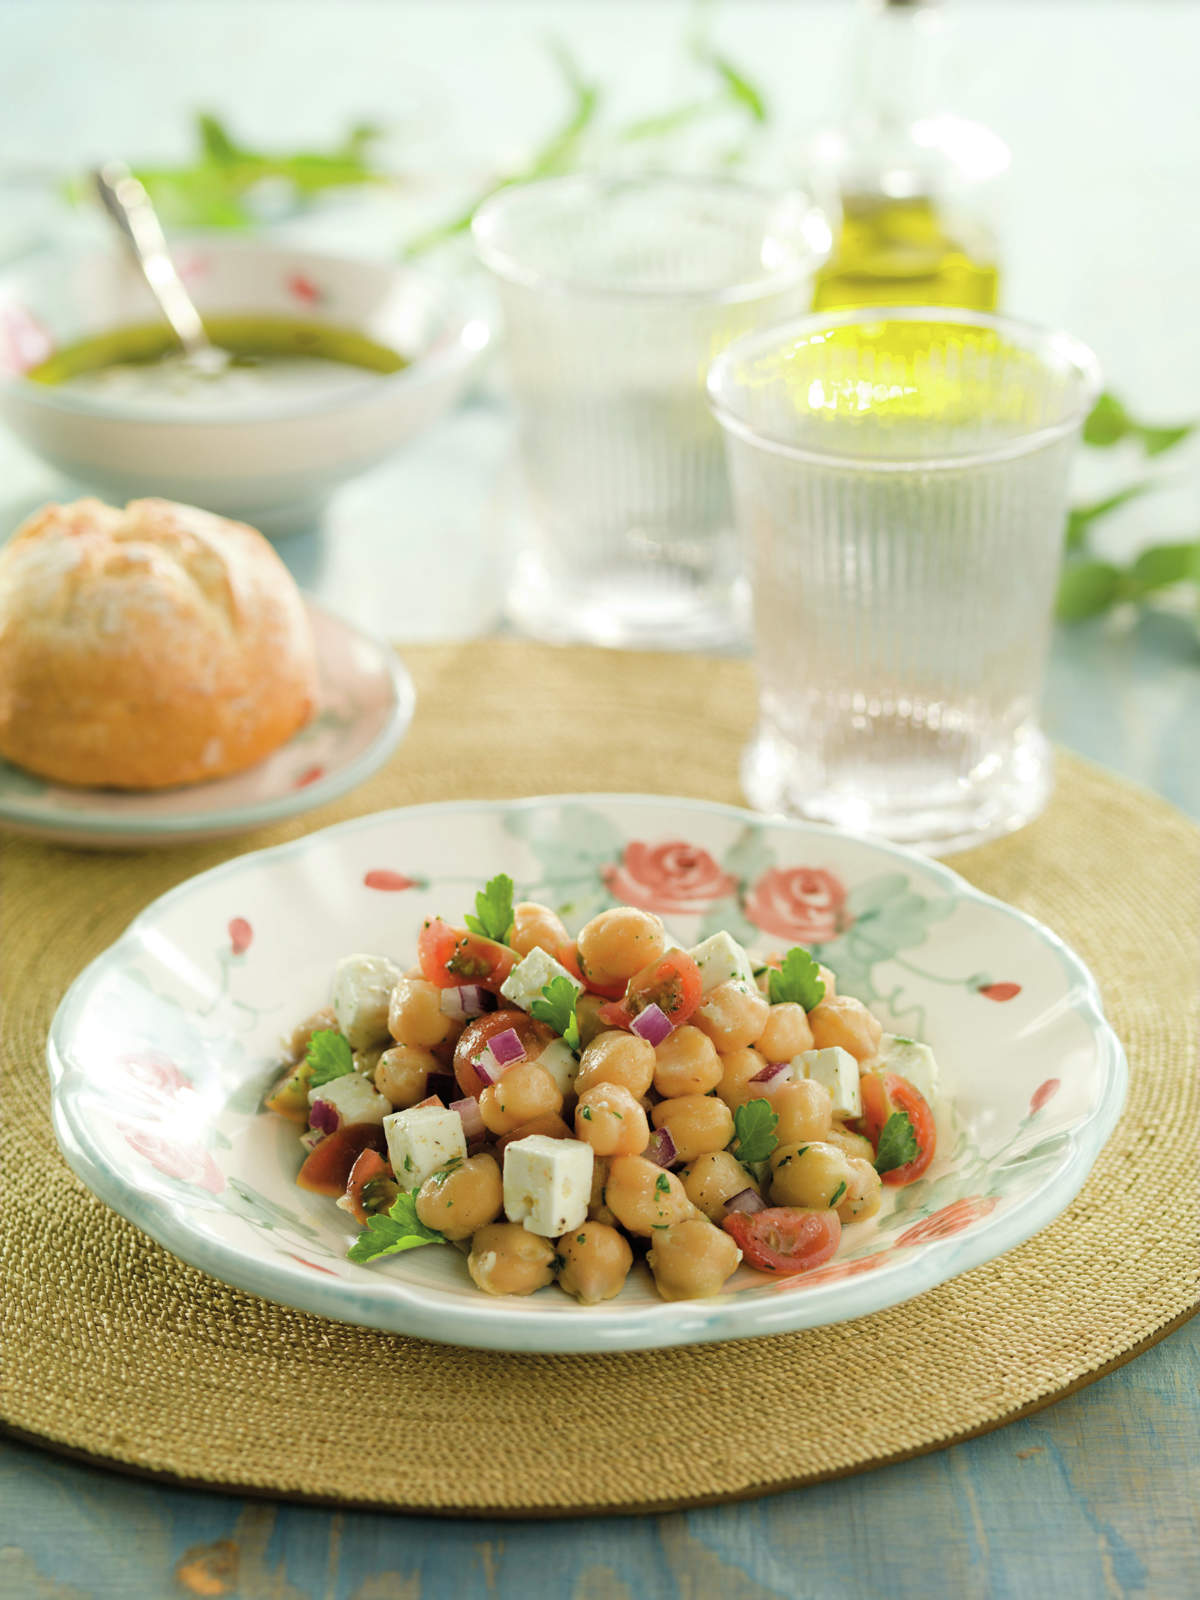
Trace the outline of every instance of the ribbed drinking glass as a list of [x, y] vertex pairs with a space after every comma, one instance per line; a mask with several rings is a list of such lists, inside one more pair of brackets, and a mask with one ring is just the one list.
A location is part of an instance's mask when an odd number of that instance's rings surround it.
[[692, 648], [721, 643], [745, 630], [744, 593], [720, 432], [705, 403], [704, 378], [715, 355], [739, 335], [799, 313], [808, 305], [827, 226], [806, 198], [702, 179], [580, 176], [509, 188], [482, 206], [473, 225], [478, 252], [496, 278], [503, 314], [526, 495], [524, 534], [508, 595], [508, 612], [523, 630], [544, 638], [629, 646]]
[[876, 309], [815, 316], [740, 340], [716, 360], [709, 377], [709, 398], [725, 432], [735, 505], [751, 571], [761, 724], [743, 762], [743, 788], [756, 808], [798, 814], [939, 852], [1019, 827], [1042, 808], [1050, 786], [1050, 755], [1037, 719], [1064, 529], [1068, 469], [1082, 421], [1100, 387], [1092, 353], [1067, 335], [971, 312]]

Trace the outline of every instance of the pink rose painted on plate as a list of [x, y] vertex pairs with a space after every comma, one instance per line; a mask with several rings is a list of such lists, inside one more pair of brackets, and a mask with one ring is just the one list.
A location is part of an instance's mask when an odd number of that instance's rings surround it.
[[225, 1189], [225, 1179], [209, 1152], [200, 1145], [183, 1143], [163, 1137], [147, 1129], [121, 1124], [121, 1130], [128, 1145], [159, 1171], [168, 1176], [207, 1190], [215, 1195]]
[[913, 1245], [952, 1236], [991, 1213], [999, 1202], [995, 1196], [974, 1196], [960, 1199], [941, 1209], [929, 1217], [918, 1222], [900, 1234], [896, 1242], [897, 1247]]
[[192, 1083], [169, 1059], [153, 1052], [121, 1056], [117, 1063], [120, 1070], [146, 1096], [152, 1099], [171, 1100], [178, 1094], [192, 1089]]
[[234, 956], [240, 956], [249, 948], [253, 938], [253, 931], [251, 925], [245, 918], [238, 916], [230, 920], [227, 931], [229, 936], [231, 951]]
[[736, 892], [737, 880], [723, 870], [708, 852], [685, 841], [675, 840], [654, 845], [634, 840], [625, 849], [621, 862], [602, 869], [602, 878], [612, 895], [625, 903], [660, 914], [699, 914], [709, 903]]
[[978, 989], [978, 993], [992, 1001], [999, 1003], [1007, 1002], [1021, 993], [1021, 985], [1008, 981], [985, 984]]
[[768, 869], [755, 883], [746, 900], [744, 909], [747, 918], [762, 930], [794, 943], [811, 945], [829, 943], [848, 925], [850, 919], [845, 911], [846, 891], [840, 879], [826, 869], [806, 867]]

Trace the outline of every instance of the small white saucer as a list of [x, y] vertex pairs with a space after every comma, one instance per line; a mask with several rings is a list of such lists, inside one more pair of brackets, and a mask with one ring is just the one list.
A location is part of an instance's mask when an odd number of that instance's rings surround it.
[[286, 744], [252, 768], [231, 777], [170, 790], [127, 792], [56, 785], [0, 760], [0, 829], [62, 843], [101, 848], [145, 848], [202, 840], [243, 832], [320, 807], [365, 780], [386, 760], [409, 727], [416, 695], [407, 671], [391, 649], [306, 598], [318, 658], [319, 696], [315, 717]]

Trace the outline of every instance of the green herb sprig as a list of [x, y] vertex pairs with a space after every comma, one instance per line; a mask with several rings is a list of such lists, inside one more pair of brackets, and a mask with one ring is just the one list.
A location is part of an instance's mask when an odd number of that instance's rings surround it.
[[556, 976], [541, 989], [541, 998], [536, 998], [531, 1002], [530, 1012], [534, 1019], [545, 1023], [561, 1036], [571, 1050], [579, 1052], [581, 1039], [576, 1009], [578, 997], [578, 990], [568, 977]]
[[819, 973], [819, 964], [807, 949], [795, 945], [787, 951], [779, 969], [768, 969], [769, 1000], [771, 1004], [798, 1003], [808, 1012], [821, 1002], [825, 993], [825, 984]]
[[880, 1135], [874, 1165], [880, 1175], [904, 1166], [916, 1159], [920, 1149], [909, 1115], [902, 1111], [895, 1111], [887, 1120]]
[[424, 1225], [416, 1214], [417, 1189], [407, 1192], [401, 1191], [386, 1213], [369, 1217], [365, 1226], [348, 1250], [348, 1258], [357, 1263], [366, 1263], [384, 1256], [431, 1244], [448, 1242], [443, 1234]]
[[493, 877], [475, 897], [475, 915], [467, 914], [464, 919], [467, 928], [472, 932], [500, 943], [506, 942], [513, 925], [513, 908], [514, 886], [512, 878], [502, 873]]
[[353, 1056], [349, 1042], [341, 1033], [334, 1030], [321, 1029], [314, 1031], [310, 1039], [306, 1055], [306, 1062], [310, 1070], [308, 1080], [309, 1088], [318, 1087], [353, 1072]]

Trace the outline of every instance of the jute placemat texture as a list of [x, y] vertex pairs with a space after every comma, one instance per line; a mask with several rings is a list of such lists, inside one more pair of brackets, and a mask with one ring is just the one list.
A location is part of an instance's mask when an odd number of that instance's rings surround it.
[[184, 1265], [94, 1199], [68, 1171], [51, 1136], [43, 1042], [56, 1004], [70, 981], [154, 896], [221, 860], [363, 812], [404, 803], [588, 789], [671, 793], [737, 802], [736, 766], [755, 709], [751, 670], [745, 663], [490, 643], [407, 650], [420, 695], [413, 730], [387, 768], [351, 796], [311, 817], [236, 840], [142, 854], [91, 854], [9, 839], [2, 848], [3, 1073], [0, 1135], [4, 1340], [0, 1416], [18, 1433], [116, 1465], [199, 1484], [347, 1504], [458, 1514], [539, 1515], [681, 1507], [834, 1477], [987, 1430], [1099, 1375], [1195, 1311], [1200, 1225], [1195, 1163], [1200, 1094], [1195, 1053], [1200, 832], [1162, 801], [1064, 756], [1053, 803], [1037, 824], [954, 862], [973, 882], [1042, 918], [1077, 948], [1096, 973], [1133, 1069], [1128, 1109], [1079, 1198], [1059, 1220], [1017, 1250], [911, 1302], [847, 1326], [647, 1354], [514, 1356], [449, 1348], [324, 1321], [238, 1292]]

